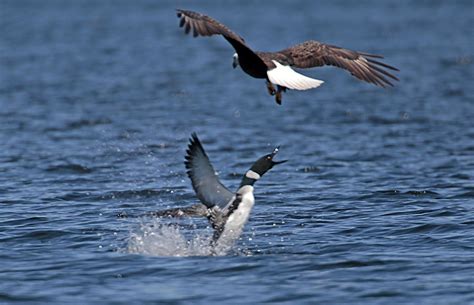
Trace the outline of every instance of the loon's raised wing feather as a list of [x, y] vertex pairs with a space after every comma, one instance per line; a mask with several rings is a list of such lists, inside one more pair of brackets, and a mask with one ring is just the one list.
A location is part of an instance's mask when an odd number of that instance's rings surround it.
[[185, 164], [189, 178], [191, 179], [193, 187], [199, 200], [208, 208], [211, 208], [217, 205], [222, 208], [226, 206], [231, 200], [234, 194], [225, 187], [219, 180], [200, 141], [195, 133], [193, 133], [189, 144], [185, 158]]

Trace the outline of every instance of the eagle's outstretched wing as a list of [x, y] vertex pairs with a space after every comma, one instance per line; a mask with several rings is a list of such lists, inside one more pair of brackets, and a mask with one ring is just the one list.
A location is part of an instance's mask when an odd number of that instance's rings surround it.
[[180, 20], [180, 27], [184, 27], [186, 33], [193, 32], [193, 37], [203, 36], [221, 35], [230, 43], [241, 58], [244, 58], [248, 61], [252, 62], [254, 66], [263, 71], [267, 71], [267, 67], [260, 57], [249, 47], [245, 43], [244, 39], [216, 20], [208, 16], [196, 12], [177, 9], [177, 15]]
[[185, 10], [177, 9], [177, 15], [180, 20], [180, 27], [184, 27], [186, 35], [192, 30], [194, 37], [200, 36], [204, 36], [221, 35], [228, 39], [233, 40], [243, 45], [245, 45], [244, 39], [232, 31], [224, 25], [216, 20], [210, 17], [196, 12]]
[[193, 132], [187, 151], [185, 158], [185, 164], [187, 171], [187, 173], [192, 182], [192, 185], [199, 199], [207, 208], [211, 208], [217, 205], [219, 207], [225, 207], [231, 200], [234, 194], [227, 189], [219, 180], [196, 134]]
[[290, 65], [300, 68], [308, 68], [326, 65], [331, 65], [348, 70], [351, 74], [357, 78], [381, 87], [394, 86], [389, 79], [398, 81], [397, 77], [385, 70], [387, 69], [400, 71], [396, 68], [376, 60], [373, 58], [381, 59], [383, 56], [360, 52], [345, 49], [335, 46], [324, 44], [317, 41], [310, 40], [278, 52], [288, 57]]

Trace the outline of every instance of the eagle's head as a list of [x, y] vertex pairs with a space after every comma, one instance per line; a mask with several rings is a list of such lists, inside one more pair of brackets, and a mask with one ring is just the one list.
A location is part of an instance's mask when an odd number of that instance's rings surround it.
[[233, 62], [232, 67], [235, 69], [238, 65], [239, 67], [239, 62], [238, 55], [239, 54], [235, 53], [233, 55]]

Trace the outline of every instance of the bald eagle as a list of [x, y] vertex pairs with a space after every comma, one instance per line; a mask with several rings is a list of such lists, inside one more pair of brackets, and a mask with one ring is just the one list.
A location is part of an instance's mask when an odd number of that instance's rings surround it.
[[[177, 15], [180, 20], [180, 27], [184, 27], [186, 35], [192, 31], [194, 37], [203, 36], [221, 35], [232, 45], [236, 52], [233, 57], [233, 68], [240, 66], [244, 72], [255, 78], [266, 79], [267, 89], [270, 95], [274, 95], [277, 104], [281, 104], [282, 94], [286, 89], [305, 90], [319, 87], [324, 82], [302, 75], [291, 68], [309, 68], [327, 65], [335, 66], [347, 70], [354, 76], [359, 79], [383, 88], [393, 85], [391, 80], [399, 81], [397, 77], [386, 70], [400, 71], [398, 69], [377, 60], [384, 56], [346, 49], [312, 40], [307, 41], [277, 52], [262, 52], [254, 51], [245, 43], [244, 39], [216, 20], [208, 16], [196, 12], [177, 9]], [[273, 84], [277, 87], [276, 91]]]

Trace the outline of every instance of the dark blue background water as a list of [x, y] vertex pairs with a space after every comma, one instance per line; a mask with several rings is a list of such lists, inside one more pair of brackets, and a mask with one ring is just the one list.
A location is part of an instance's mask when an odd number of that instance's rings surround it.
[[[96, 1], [0, 1], [0, 304], [239, 304], [262, 303], [295, 304], [366, 303], [385, 304], [465, 304], [474, 303], [474, 100], [473, 1], [293, 1], [286, 3], [236, 2]], [[401, 68], [400, 81], [394, 89], [384, 90], [356, 80], [337, 68], [319, 68], [305, 73], [326, 82], [318, 90], [286, 93], [281, 107], [267, 94], [263, 81], [251, 79], [240, 70], [231, 70], [233, 49], [220, 37], [192, 39], [177, 28], [176, 7], [202, 11], [224, 22], [257, 50], [278, 50], [310, 38], [354, 49], [383, 54], [387, 63]], [[256, 186], [256, 205], [241, 240], [230, 255], [223, 257], [200, 256], [199, 242], [211, 233], [203, 220], [193, 220], [184, 227], [163, 227], [155, 219], [117, 218], [117, 213], [138, 214], [197, 202], [182, 163], [188, 137], [193, 130], [199, 134], [223, 182], [234, 189], [251, 162], [280, 143], [280, 158], [291, 161], [273, 169]]]

